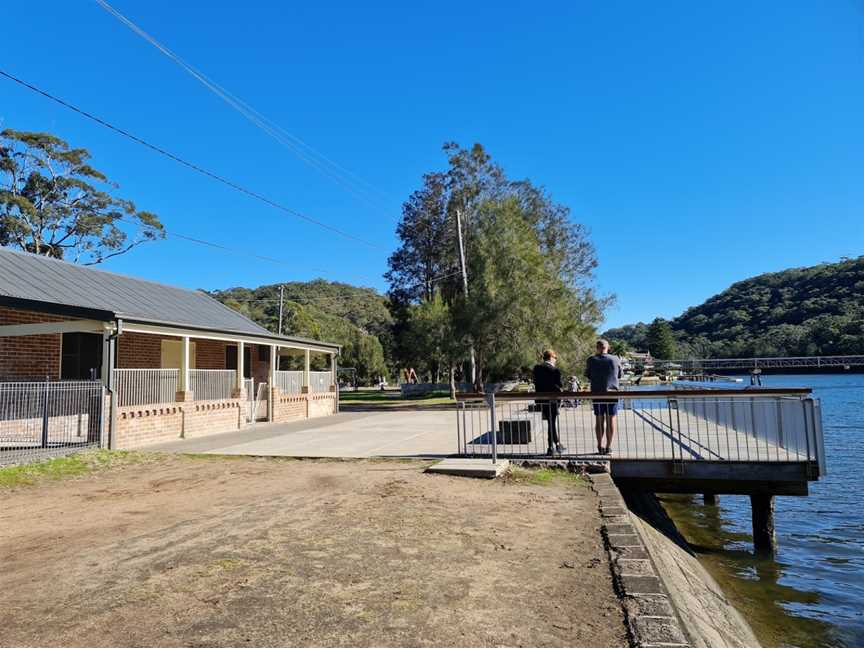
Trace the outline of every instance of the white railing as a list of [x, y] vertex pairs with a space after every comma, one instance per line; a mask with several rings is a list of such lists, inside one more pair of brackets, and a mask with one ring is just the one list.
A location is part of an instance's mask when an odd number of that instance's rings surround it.
[[561, 394], [507, 393], [458, 395], [457, 436], [461, 454], [528, 456], [552, 453], [574, 457], [599, 455], [595, 433], [595, 409], [602, 414], [617, 412], [617, 428], [612, 447], [614, 459], [730, 462], [812, 462], [818, 464], [818, 475], [826, 474], [824, 445], [819, 401], [810, 397], [809, 390], [719, 390], [694, 394], [684, 390], [640, 391], [623, 391], [600, 395], [583, 392], [570, 392]]
[[303, 371], [275, 371], [275, 387], [284, 393], [301, 393], [303, 384]]
[[328, 371], [323, 372], [319, 371], [317, 372], [310, 372], [310, 392], [315, 393], [328, 392], [332, 383], [332, 372]]
[[197, 401], [204, 400], [217, 400], [230, 399], [234, 389], [236, 378], [236, 370], [217, 370], [191, 369], [190, 374], [190, 388], [193, 393], [193, 399]]
[[118, 406], [153, 404], [175, 402], [178, 388], [179, 369], [114, 369], [114, 388]]

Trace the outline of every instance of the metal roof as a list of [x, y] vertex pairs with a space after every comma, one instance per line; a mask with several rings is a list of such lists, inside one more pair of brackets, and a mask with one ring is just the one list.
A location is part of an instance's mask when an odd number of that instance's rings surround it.
[[295, 341], [335, 348], [339, 346], [317, 341], [275, 335], [246, 317], [202, 292], [175, 287], [78, 265], [47, 257], [0, 247], [0, 298], [5, 302], [20, 300], [20, 308], [42, 306], [41, 310], [55, 310], [50, 307], [62, 307], [65, 312], [82, 311], [81, 316], [97, 319], [99, 315], [138, 322], [178, 327], [185, 327]]

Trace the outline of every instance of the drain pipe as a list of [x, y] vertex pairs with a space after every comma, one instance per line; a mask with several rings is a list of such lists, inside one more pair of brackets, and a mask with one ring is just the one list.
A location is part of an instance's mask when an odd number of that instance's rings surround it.
[[114, 381], [114, 366], [116, 359], [116, 350], [117, 340], [123, 331], [123, 319], [116, 319], [114, 330], [108, 337], [108, 378], [106, 382], [106, 388], [110, 397], [109, 413], [108, 448], [114, 450], [116, 443], [115, 435], [116, 421], [116, 397]]

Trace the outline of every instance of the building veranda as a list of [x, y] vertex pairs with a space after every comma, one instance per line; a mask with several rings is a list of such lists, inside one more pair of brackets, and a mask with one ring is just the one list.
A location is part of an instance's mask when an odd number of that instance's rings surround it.
[[205, 294], [84, 267], [36, 255], [0, 248], [0, 464], [89, 445], [126, 449], [240, 429], [258, 422], [282, 422], [334, 414], [339, 410], [336, 382], [338, 345], [274, 334]]

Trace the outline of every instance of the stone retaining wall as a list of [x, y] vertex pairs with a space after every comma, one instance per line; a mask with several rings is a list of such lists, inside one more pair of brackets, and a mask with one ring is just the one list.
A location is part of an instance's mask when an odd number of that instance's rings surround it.
[[627, 493], [626, 501], [608, 473], [591, 475], [591, 481], [600, 498], [602, 530], [609, 554], [616, 586], [623, 603], [632, 645], [638, 648], [759, 648], [759, 644], [748, 624], [725, 597], [714, 579], [704, 570], [676, 530], [651, 493]]

